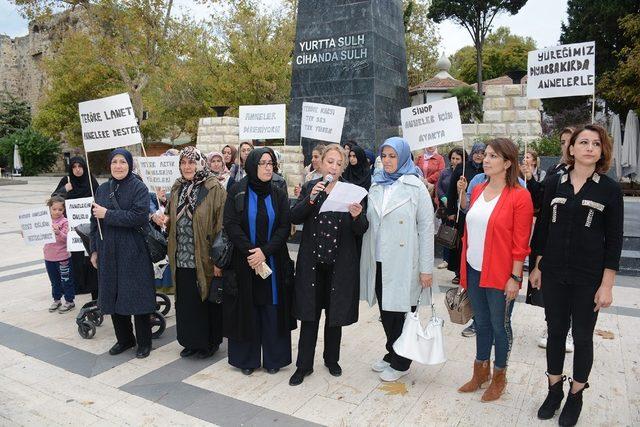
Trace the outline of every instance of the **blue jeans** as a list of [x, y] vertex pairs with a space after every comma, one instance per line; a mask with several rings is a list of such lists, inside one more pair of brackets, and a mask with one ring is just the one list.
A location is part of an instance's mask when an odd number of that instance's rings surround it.
[[469, 295], [474, 313], [474, 319], [476, 326], [476, 361], [486, 361], [490, 359], [492, 347], [495, 343], [495, 356], [494, 367], [501, 369], [506, 368], [513, 339], [511, 324], [511, 312], [513, 308], [514, 301], [507, 303], [503, 290], [479, 287], [480, 273], [467, 264], [467, 291]]
[[75, 286], [72, 273], [71, 259], [60, 261], [45, 261], [47, 273], [51, 282], [52, 290], [52, 296], [54, 300], [59, 301], [64, 294], [65, 301], [70, 303], [74, 301], [75, 295]]

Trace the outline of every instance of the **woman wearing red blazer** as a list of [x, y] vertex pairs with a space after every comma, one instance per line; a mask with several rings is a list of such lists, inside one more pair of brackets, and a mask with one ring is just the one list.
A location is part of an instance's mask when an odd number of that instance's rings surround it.
[[[461, 286], [467, 289], [473, 308], [476, 325], [476, 356], [471, 380], [459, 388], [459, 392], [474, 392], [491, 378], [491, 383], [482, 396], [482, 402], [498, 400], [506, 386], [506, 369], [512, 342], [512, 333], [510, 321], [513, 303], [519, 292], [522, 281], [523, 262], [530, 251], [529, 240], [533, 219], [533, 205], [529, 192], [518, 184], [518, 148], [510, 139], [498, 138], [487, 142], [483, 167], [489, 181], [474, 188], [471, 197], [471, 205], [466, 217], [465, 231], [462, 242], [461, 265]], [[493, 377], [490, 372], [490, 354], [495, 343], [495, 355]]]

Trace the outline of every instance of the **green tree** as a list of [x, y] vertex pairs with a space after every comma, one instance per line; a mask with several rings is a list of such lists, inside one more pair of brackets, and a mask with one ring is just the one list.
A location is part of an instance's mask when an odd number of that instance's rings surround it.
[[[526, 70], [528, 52], [536, 49], [535, 41], [530, 37], [524, 37], [512, 34], [508, 27], [499, 27], [488, 35], [485, 42], [483, 60], [483, 76], [485, 80], [502, 76], [510, 70]], [[477, 75], [474, 46], [465, 46], [457, 51], [452, 58], [452, 73], [455, 77], [468, 83], [476, 82]]]
[[174, 0], [12, 0], [19, 8], [23, 15], [31, 19], [46, 16], [54, 10], [73, 10], [79, 13], [83, 21], [83, 31], [89, 38], [90, 44], [86, 45], [86, 49], [94, 49], [101, 53], [98, 58], [99, 63], [115, 73], [130, 95], [136, 116], [141, 121], [144, 107], [142, 94], [148, 86], [164, 55], [172, 55], [170, 49], [175, 47], [175, 37], [179, 38], [179, 34], [175, 34], [171, 12]]
[[[619, 21], [627, 15], [640, 12], [640, 2], [636, 0], [567, 0], [567, 22], [562, 24], [560, 40], [562, 44], [576, 43], [588, 41], [595, 41], [596, 59], [596, 96], [603, 96], [608, 101], [606, 93], [608, 92], [601, 82], [602, 77], [609, 72], [613, 72], [617, 67], [617, 59], [614, 52], [620, 52], [631, 43], [630, 39], [620, 27]], [[565, 110], [578, 108], [591, 110], [591, 96], [587, 97], [573, 97], [546, 99], [543, 104], [546, 113], [553, 115]]]
[[481, 121], [483, 116], [482, 103], [482, 97], [470, 86], [462, 86], [448, 90], [453, 96], [457, 97], [462, 123], [472, 123]]
[[[79, 102], [111, 95], [127, 90], [115, 71], [102, 63], [100, 50], [87, 48], [92, 44], [90, 36], [80, 31], [69, 31], [59, 45], [55, 47], [56, 53], [43, 63], [49, 84], [46, 88], [33, 122], [34, 128], [51, 138], [60, 138], [74, 145], [82, 145], [81, 128], [78, 113], [78, 106]], [[72, 68], [67, 64], [75, 64]]]
[[426, 2], [419, 0], [404, 0], [404, 17], [405, 39], [407, 58], [408, 77], [409, 87], [413, 86], [432, 77], [437, 71], [435, 64], [439, 57], [438, 50], [441, 39], [436, 27], [433, 22], [428, 17], [429, 6]]
[[218, 35], [219, 52], [210, 52], [214, 54], [222, 54], [223, 63], [222, 67], [212, 67], [219, 75], [220, 80], [216, 97], [222, 105], [241, 105], [279, 103], [288, 102], [290, 94], [291, 64], [295, 38], [295, 24], [296, 2], [283, 1], [277, 9], [269, 10], [260, 7], [260, 2], [256, 0], [241, 0], [230, 3], [230, 11], [222, 20], [212, 22], [212, 27]]
[[0, 138], [6, 136], [29, 126], [31, 121], [30, 105], [25, 101], [21, 101], [14, 97], [9, 93], [5, 93], [2, 100], [0, 100]]
[[483, 60], [483, 49], [486, 38], [491, 28], [494, 19], [497, 14], [505, 12], [514, 15], [526, 4], [527, 0], [433, 0], [429, 12], [428, 17], [437, 23], [441, 22], [448, 19], [465, 28], [471, 36], [476, 52], [476, 79], [478, 86], [478, 93], [482, 95], [482, 90], [483, 72], [482, 68]]
[[30, 127], [27, 127], [4, 137], [0, 139], [0, 156], [8, 159], [11, 166], [13, 167], [13, 156], [14, 146], [18, 145], [23, 165], [22, 173], [25, 175], [36, 175], [40, 173], [49, 171], [56, 161], [60, 150], [60, 146], [58, 142], [50, 138], [44, 136]]
[[619, 112], [623, 112], [629, 109], [633, 108], [640, 112], [640, 87], [638, 84], [638, 79], [640, 75], [640, 14], [631, 14], [621, 19], [620, 26], [623, 31], [624, 36], [628, 38], [628, 45], [624, 47], [616, 54], [616, 58], [619, 60], [617, 68], [608, 72], [602, 77], [600, 87], [602, 96], [613, 104], [613, 109]]

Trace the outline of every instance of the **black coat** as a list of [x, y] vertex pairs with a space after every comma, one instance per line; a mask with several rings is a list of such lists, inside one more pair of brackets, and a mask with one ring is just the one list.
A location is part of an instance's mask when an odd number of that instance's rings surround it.
[[[224, 210], [223, 226], [234, 247], [232, 258], [232, 267], [224, 272], [225, 281], [223, 286], [224, 292], [223, 304], [224, 322], [224, 336], [241, 341], [248, 341], [254, 339], [256, 335], [253, 302], [253, 280], [254, 270], [248, 265], [247, 258], [254, 246], [251, 242], [248, 219], [248, 196], [247, 191], [248, 179], [247, 176], [229, 188]], [[272, 185], [271, 198], [275, 214], [275, 219], [269, 243], [261, 247], [266, 258], [274, 255], [278, 298], [277, 310], [278, 314], [278, 332], [282, 335], [290, 333], [297, 325], [291, 313], [293, 282], [293, 262], [290, 258], [286, 242], [290, 233], [289, 206], [287, 193]]]
[[[339, 214], [339, 243], [332, 279], [328, 319], [330, 319], [330, 326], [344, 326], [357, 322], [358, 318], [360, 267], [360, 252], [357, 238], [362, 236], [368, 228], [368, 221], [364, 212], [354, 220], [349, 212]], [[291, 221], [295, 224], [304, 223], [303, 231], [296, 264], [295, 297], [294, 313], [300, 321], [317, 321], [316, 294], [314, 284], [316, 276], [315, 271], [316, 257], [313, 253], [315, 246], [315, 237], [318, 225], [318, 212], [325, 198], [321, 196], [313, 206], [309, 202], [311, 190], [321, 178], [310, 181], [303, 186], [297, 202], [291, 212]]]
[[96, 203], [107, 208], [106, 217], [100, 221], [103, 239], [100, 238], [95, 217], [91, 217], [91, 252], [98, 251], [98, 280], [99, 288], [98, 305], [104, 314], [111, 314], [115, 313], [125, 315], [145, 314], [154, 312], [156, 307], [153, 268], [144, 239], [138, 228], [147, 225], [149, 218], [149, 192], [144, 183], [132, 175], [120, 182], [117, 192], [117, 202], [121, 209], [116, 209], [110, 197], [110, 181], [100, 185], [95, 194]]

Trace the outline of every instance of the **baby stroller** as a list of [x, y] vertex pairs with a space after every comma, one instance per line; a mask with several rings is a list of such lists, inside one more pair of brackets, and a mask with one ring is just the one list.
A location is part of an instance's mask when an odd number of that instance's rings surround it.
[[[78, 326], [78, 332], [81, 337], [85, 339], [90, 339], [94, 337], [96, 332], [97, 327], [102, 325], [104, 317], [101, 311], [97, 305], [97, 300], [92, 300], [82, 306], [76, 318], [76, 323]], [[168, 296], [162, 293], [156, 292], [156, 311], [151, 314], [152, 338], [156, 339], [160, 337], [166, 328], [166, 321], [164, 316], [171, 310], [171, 302]], [[90, 224], [83, 224], [75, 227], [75, 230], [80, 237], [87, 252], [90, 251]]]
[[[78, 332], [81, 337], [85, 339], [90, 339], [94, 337], [96, 332], [96, 327], [101, 326], [103, 322], [104, 317], [101, 311], [97, 305], [97, 300], [92, 300], [82, 306], [76, 318], [76, 323], [78, 326]], [[166, 329], [166, 321], [164, 316], [171, 310], [171, 302], [168, 296], [162, 293], [156, 293], [156, 311], [151, 313], [152, 339], [158, 339]]]

